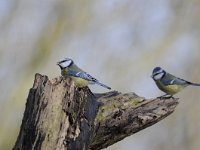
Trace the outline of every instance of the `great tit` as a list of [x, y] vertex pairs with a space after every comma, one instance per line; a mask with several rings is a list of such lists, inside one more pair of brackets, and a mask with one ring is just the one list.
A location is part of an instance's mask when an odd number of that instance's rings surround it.
[[160, 67], [155, 67], [153, 70], [152, 75], [153, 76], [151, 76], [160, 90], [166, 93], [165, 95], [161, 96], [161, 98], [166, 96], [171, 97], [173, 97], [173, 95], [179, 92], [186, 87], [190, 85], [196, 86], [200, 86], [200, 84], [190, 82], [180, 78], [176, 77], [173, 75], [168, 73]]
[[111, 89], [111, 88], [101, 83], [96, 79], [81, 69], [76, 65], [72, 59], [66, 58], [62, 60], [57, 63], [57, 65], [60, 67], [61, 71], [61, 75], [65, 77], [71, 77], [77, 87], [84, 87], [89, 85], [87, 84], [97, 84], [105, 88], [110, 89]]

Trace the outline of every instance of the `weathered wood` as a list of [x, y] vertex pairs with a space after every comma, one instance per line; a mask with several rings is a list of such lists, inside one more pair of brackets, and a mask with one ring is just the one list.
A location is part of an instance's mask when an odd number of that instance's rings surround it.
[[61, 78], [57, 78], [52, 81], [48, 80], [47, 76], [42, 76], [36, 73], [35, 81], [32, 89], [30, 89], [29, 95], [27, 99], [26, 108], [25, 110], [20, 132], [16, 144], [13, 149], [16, 150], [27, 150], [34, 149], [51, 150], [58, 149], [56, 150], [69, 149], [73, 150], [78, 149], [87, 149], [91, 134], [93, 129], [93, 125], [94, 119], [96, 115], [98, 103], [95, 100], [95, 98], [88, 88], [78, 89], [74, 87], [73, 83], [70, 79], [64, 80]]
[[161, 100], [160, 98], [156, 99], [146, 100], [145, 98], [137, 96], [135, 93], [129, 93], [123, 94], [115, 91], [103, 94], [98, 94], [98, 102], [102, 103], [95, 120], [95, 136], [91, 142], [90, 146], [95, 150], [99, 150], [100, 149], [105, 148], [125, 138], [126, 137], [131, 135], [156, 123], [171, 114], [174, 110], [178, 103], [178, 99], [165, 99]]
[[47, 76], [36, 74], [33, 86], [30, 90], [27, 100], [26, 106], [19, 135], [15, 145], [13, 149], [16, 150], [38, 149], [47, 150], [55, 150], [53, 149], [62, 150], [66, 149], [69, 150], [85, 150], [89, 148], [97, 150], [111, 145], [121, 140], [130, 135], [156, 123], [157, 122], [166, 117], [173, 112], [178, 103], [177, 99], [167, 99], [163, 100], [157, 99], [146, 100], [145, 98], [140, 97], [133, 93], [128, 93], [124, 94], [114, 91], [102, 94], [93, 94], [87, 87], [81, 89], [74, 87], [74, 83], [69, 79], [63, 79], [61, 76], [50, 81]]

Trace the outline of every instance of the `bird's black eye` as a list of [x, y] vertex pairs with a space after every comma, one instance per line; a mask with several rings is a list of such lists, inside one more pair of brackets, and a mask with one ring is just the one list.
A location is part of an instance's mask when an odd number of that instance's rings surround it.
[[60, 64], [66, 61], [67, 60], [63, 60], [61, 61], [57, 62]]
[[155, 73], [154, 76], [156, 76], [161, 73]]

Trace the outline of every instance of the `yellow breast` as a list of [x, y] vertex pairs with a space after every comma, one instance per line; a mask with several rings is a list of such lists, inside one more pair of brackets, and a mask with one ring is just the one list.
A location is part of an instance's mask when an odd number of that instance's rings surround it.
[[86, 80], [81, 78], [75, 77], [71, 77], [77, 87], [84, 87], [88, 86], [89, 82]]
[[166, 86], [159, 81], [156, 81], [156, 83], [159, 89], [166, 93], [166, 94], [173, 95], [177, 93], [183, 89], [185, 87], [178, 85], [168, 85]]
[[70, 76], [68, 74], [68, 68], [64, 68], [66, 69], [63, 69], [61, 73], [63, 75], [61, 76], [73, 78], [71, 79], [73, 80], [75, 85], [78, 87], [83, 87], [88, 86], [89, 82], [86, 80], [82, 78]]

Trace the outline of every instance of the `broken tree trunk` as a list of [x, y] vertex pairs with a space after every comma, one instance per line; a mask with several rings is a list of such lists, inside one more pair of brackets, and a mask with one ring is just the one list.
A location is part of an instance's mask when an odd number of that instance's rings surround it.
[[146, 100], [145, 98], [140, 97], [133, 93], [128, 93], [124, 94], [114, 91], [102, 94], [93, 94], [87, 87], [83, 88], [76, 88], [70, 78], [64, 80], [61, 76], [50, 81], [47, 76], [43, 76], [39, 74], [36, 74], [33, 86], [30, 90], [28, 97], [20, 131], [17, 140], [13, 149], [16, 150], [25, 150], [29, 149], [42, 150], [55, 150], [53, 149], [62, 150], [66, 149], [69, 150], [84, 150], [91, 149], [98, 150], [109, 146], [143, 129], [156, 123], [171, 114], [174, 110], [178, 103], [178, 99], [167, 99], [163, 100], [157, 99]]

